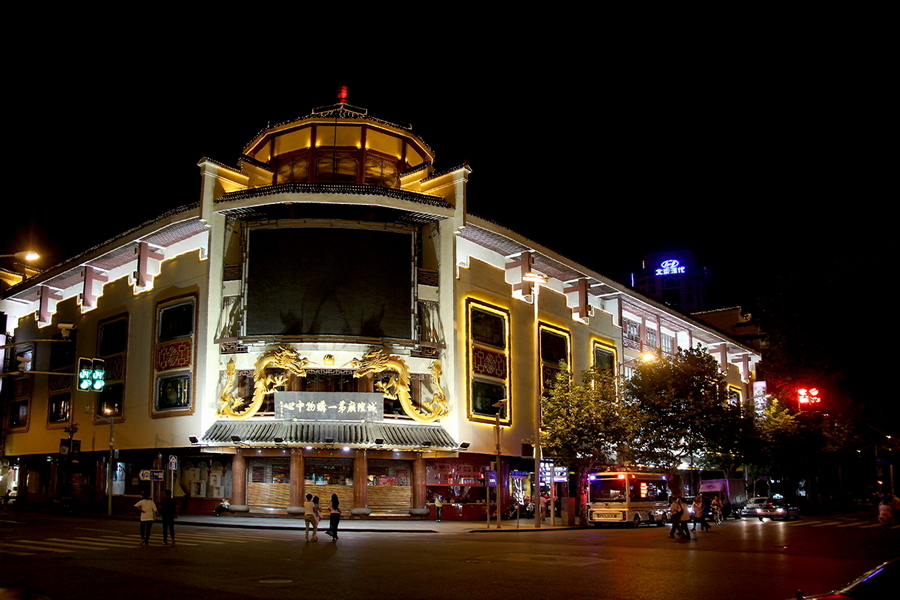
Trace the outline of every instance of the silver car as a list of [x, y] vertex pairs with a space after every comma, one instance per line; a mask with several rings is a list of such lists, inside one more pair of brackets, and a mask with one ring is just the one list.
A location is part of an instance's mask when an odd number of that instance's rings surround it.
[[767, 497], [753, 497], [746, 504], [741, 511], [741, 517], [757, 517], [758, 509], [766, 503], [770, 499]]
[[774, 520], [782, 520], [787, 521], [795, 518], [799, 520], [800, 514], [799, 508], [783, 500], [770, 499], [757, 509], [756, 515], [761, 522], [765, 517]]

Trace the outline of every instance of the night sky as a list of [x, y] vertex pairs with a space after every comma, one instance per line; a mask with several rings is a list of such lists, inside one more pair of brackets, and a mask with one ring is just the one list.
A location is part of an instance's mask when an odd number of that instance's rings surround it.
[[118, 52], [99, 52], [95, 41], [69, 47], [50, 64], [26, 57], [11, 64], [7, 78], [22, 92], [9, 99], [16, 107], [7, 113], [7, 172], [0, 253], [33, 247], [45, 256], [40, 265], [46, 268], [171, 208], [198, 201], [198, 161], [205, 156], [234, 166], [243, 146], [267, 125], [308, 115], [313, 108], [334, 104], [337, 86], [348, 85], [350, 104], [368, 109], [371, 116], [408, 125], [435, 150], [438, 171], [470, 163], [469, 212], [498, 222], [616, 280], [626, 283], [646, 252], [690, 248], [711, 273], [713, 305], [751, 304], [768, 276], [786, 266], [828, 272], [835, 257], [854, 256], [842, 290], [816, 290], [818, 298], [871, 285], [887, 255], [886, 191], [880, 186], [889, 160], [880, 143], [887, 106], [886, 83], [871, 63], [863, 65], [838, 42], [813, 52], [799, 41], [783, 42], [775, 36], [751, 46], [722, 34], [715, 38], [643, 41], [610, 52], [583, 39], [550, 49], [498, 47], [488, 53], [471, 52], [452, 60], [427, 59], [381, 71], [369, 62], [377, 56], [357, 56], [358, 68], [345, 58], [313, 64], [267, 59], [252, 51], [226, 53], [213, 45], [163, 53], [135, 42]]

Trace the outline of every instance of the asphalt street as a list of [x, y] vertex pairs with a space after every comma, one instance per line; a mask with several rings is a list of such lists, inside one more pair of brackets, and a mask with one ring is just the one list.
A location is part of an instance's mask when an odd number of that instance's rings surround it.
[[162, 545], [160, 524], [155, 524], [150, 547], [139, 547], [136, 520], [49, 516], [21, 513], [0, 518], [0, 585], [54, 600], [91, 598], [158, 599], [162, 597], [240, 600], [278, 598], [456, 598], [581, 598], [621, 600], [748, 599], [789, 598], [799, 588], [808, 593], [826, 591], [844, 583], [882, 561], [900, 556], [900, 529], [883, 530], [866, 514], [831, 517], [810, 517], [791, 522], [729, 521], [689, 540], [669, 540], [666, 528], [613, 529], [547, 528], [536, 530], [506, 522], [500, 532], [470, 523], [407, 521], [345, 521], [337, 543], [320, 534], [318, 543], [305, 542], [299, 519], [223, 517], [181, 517], [176, 524], [177, 546]]

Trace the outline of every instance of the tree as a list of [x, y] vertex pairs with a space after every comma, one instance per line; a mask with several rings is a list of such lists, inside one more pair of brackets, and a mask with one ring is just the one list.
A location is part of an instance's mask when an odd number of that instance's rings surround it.
[[621, 400], [617, 378], [611, 369], [595, 367], [582, 373], [580, 384], [574, 381], [567, 367], [563, 364], [548, 392], [542, 399], [541, 447], [547, 455], [557, 457], [574, 469], [578, 488], [578, 501], [581, 508], [582, 522], [586, 522], [588, 475], [597, 465], [623, 462], [627, 442], [634, 436], [635, 422], [630, 405]]
[[624, 385], [624, 393], [636, 412], [638, 430], [631, 446], [638, 462], [662, 468], [672, 475], [670, 479], [676, 487], [673, 491], [680, 493], [676, 477], [678, 466], [684, 461], [693, 462], [694, 457], [719, 457], [720, 462], [734, 463], [735, 441], [741, 437], [740, 409], [730, 403], [724, 376], [715, 359], [698, 344], [697, 348], [680, 349], [676, 355], [642, 363], [636, 367], [633, 375]]

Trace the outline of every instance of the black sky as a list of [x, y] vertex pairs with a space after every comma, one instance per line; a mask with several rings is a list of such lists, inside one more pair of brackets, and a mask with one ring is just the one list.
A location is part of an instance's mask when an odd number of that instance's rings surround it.
[[[198, 160], [206, 156], [234, 166], [243, 146], [267, 125], [307, 115], [312, 108], [333, 104], [338, 85], [349, 85], [350, 103], [386, 120], [407, 124], [435, 150], [437, 170], [470, 163], [469, 212], [501, 223], [612, 278], [625, 282], [647, 252], [688, 247], [715, 276], [714, 302], [725, 305], [751, 302], [769, 272], [787, 264], [827, 270], [832, 257], [849, 253], [874, 266], [887, 256], [889, 195], [882, 185], [890, 160], [883, 147], [890, 87], [871, 62], [861, 63], [850, 41], [806, 42], [784, 31], [730, 39], [730, 34], [632, 38], [625, 44], [582, 38], [549, 45], [497, 43], [440, 58], [420, 49], [407, 57], [357, 49], [318, 63], [305, 53], [248, 46], [236, 51], [207, 36], [183, 45], [161, 34], [149, 45], [124, 33], [115, 49], [94, 38], [62, 47], [52, 62], [24, 54], [8, 68], [14, 108], [7, 113], [6, 184], [2, 254], [33, 246], [43, 253], [45, 268], [176, 206], [196, 202], [199, 193]], [[870, 266], [848, 275], [862, 280], [879, 270]]]

